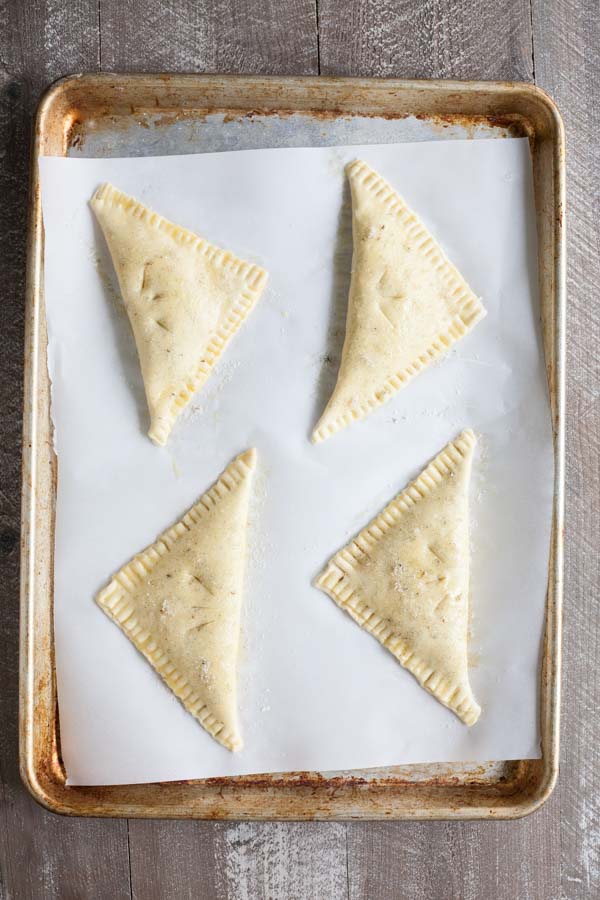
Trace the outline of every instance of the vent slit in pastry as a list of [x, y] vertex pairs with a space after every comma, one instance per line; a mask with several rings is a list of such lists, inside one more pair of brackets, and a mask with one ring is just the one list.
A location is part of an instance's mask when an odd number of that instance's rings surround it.
[[164, 445], [179, 414], [210, 375], [215, 363], [262, 293], [268, 276], [263, 269], [209, 243], [202, 238], [172, 223], [108, 184], [104, 184], [94, 194], [91, 205], [107, 241], [136, 342], [151, 420], [149, 435], [156, 444]]
[[353, 245], [352, 273], [344, 344], [336, 387], [312, 435], [313, 442], [320, 442], [358, 419], [363, 419], [473, 328], [485, 314], [483, 306], [424, 226], [384, 179], [359, 160], [346, 167], [352, 194]]

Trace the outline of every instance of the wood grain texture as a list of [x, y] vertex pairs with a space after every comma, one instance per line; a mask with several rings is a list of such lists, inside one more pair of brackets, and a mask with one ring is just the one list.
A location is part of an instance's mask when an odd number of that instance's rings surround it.
[[101, 64], [104, 71], [143, 71], [218, 72], [256, 74], [317, 74], [316, 7], [313, 0], [234, 0], [205, 0], [199, 3], [192, 0], [173, 0], [143, 4], [136, 0], [100, 0]]
[[[0, 5], [0, 189], [0, 269], [4, 274], [0, 327], [4, 342], [0, 388], [0, 572], [4, 591], [0, 614], [0, 898], [229, 898], [414, 898], [418, 900], [575, 900], [598, 896], [598, 773], [593, 754], [598, 749], [598, 583], [600, 393], [598, 389], [600, 324], [595, 293], [599, 280], [598, 142], [600, 74], [598, 70], [599, 10], [596, 0], [531, 0], [434, 0], [162, 0], [5, 0]], [[82, 821], [60, 819], [38, 808], [20, 785], [17, 769], [17, 603], [22, 354], [22, 309], [30, 120], [41, 89], [58, 76], [81, 70], [207, 71], [305, 74], [320, 70], [325, 74], [520, 79], [535, 79], [556, 97], [565, 116], [569, 134], [570, 206], [569, 467], [563, 750], [560, 788], [539, 814], [514, 823], [347, 824], [252, 824]]]
[[349, 826], [348, 845], [350, 900], [387, 900], [391, 897], [408, 898], [412, 900], [482, 900], [558, 900], [560, 892], [558, 804], [554, 798], [533, 819], [514, 822], [472, 823], [418, 823], [381, 824], [362, 823]]
[[275, 823], [259, 825], [248, 823], [154, 822], [130, 821], [129, 826], [131, 853], [131, 889], [134, 900], [147, 900], [154, 897], [172, 897], [182, 900], [209, 898], [216, 900], [260, 900], [264, 898], [284, 898], [290, 900], [327, 897], [331, 900], [346, 900], [348, 893], [345, 825]]
[[600, 625], [598, 614], [600, 567], [598, 540], [600, 529], [600, 321], [598, 297], [600, 278], [600, 55], [600, 4], [591, 0], [534, 0], [532, 9], [537, 83], [555, 98], [563, 114], [567, 136], [568, 328], [567, 361], [567, 518], [566, 527], [563, 703], [561, 776], [559, 786], [561, 813], [562, 897], [587, 898], [600, 896], [600, 777], [598, 751], [600, 744], [600, 673], [597, 662], [600, 655]]
[[414, 0], [319, 0], [320, 72], [327, 75], [358, 75], [387, 77], [531, 80], [533, 76], [531, 26], [529, 0], [423, 0], [419, 3]]
[[131, 855], [131, 896], [137, 900], [148, 900], [155, 897], [173, 897], [179, 900], [196, 900], [216, 897], [216, 883], [220, 870], [220, 864], [215, 850], [218, 827], [212, 823], [143, 821], [131, 820], [129, 824], [129, 840], [133, 851]]
[[269, 900], [274, 897], [289, 900], [308, 900], [312, 898], [327, 898], [331, 900], [347, 900], [346, 827], [342, 824], [278, 823], [259, 825], [247, 823], [236, 823], [219, 827], [215, 839], [217, 874], [215, 900]]
[[18, 737], [17, 733], [19, 524], [21, 418], [23, 359], [23, 312], [26, 227], [31, 120], [40, 93], [51, 80], [68, 71], [97, 67], [96, 2], [52, 2], [27, 4], [14, 0], [1, 6], [0, 51], [0, 269], [3, 287], [0, 308], [0, 333], [3, 337], [0, 388], [1, 428], [0, 453], [0, 582], [3, 588], [0, 609], [0, 825], [0, 898], [99, 897], [108, 900], [130, 897], [126, 823], [80, 822], [59, 818], [40, 809], [23, 789], [18, 772]]

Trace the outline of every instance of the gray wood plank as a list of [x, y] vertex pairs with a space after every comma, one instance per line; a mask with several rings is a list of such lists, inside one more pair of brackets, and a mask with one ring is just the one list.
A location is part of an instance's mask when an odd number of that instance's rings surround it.
[[106, 71], [214, 71], [251, 74], [315, 74], [317, 70], [316, 9], [314, 0], [210, 0], [173, 0], [167, 3], [142, 4], [137, 0], [100, 3], [101, 51], [101, 66]]
[[[560, 805], [556, 797], [534, 817], [515, 823], [423, 824], [384, 825], [356, 824], [348, 825], [348, 853], [350, 892], [352, 898], [401, 896], [418, 900], [491, 897], [496, 898], [556, 898], [560, 897], [559, 840]], [[459, 4], [426, 0], [422, 3], [361, 0], [343, 4], [335, 0], [319, 0], [320, 61], [322, 74], [358, 74], [387, 77], [466, 78], [533, 80], [534, 70], [530, 8], [527, 0], [503, 0], [495, 4], [469, 0]]]
[[276, 823], [260, 825], [248, 823], [237, 823], [220, 827], [216, 833], [215, 848], [217, 867], [216, 900], [231, 898], [238, 900], [322, 900], [345, 900], [348, 896], [346, 845], [346, 828], [344, 824], [293, 823]]
[[307, 900], [326, 897], [332, 900], [346, 900], [348, 893], [346, 851], [346, 826], [342, 824], [284, 823], [257, 824], [253, 823], [147, 822], [131, 820], [129, 824], [130, 835], [132, 892], [135, 900], [167, 897], [176, 900], [196, 900], [200, 897], [218, 900], [269, 900], [274, 897], [289, 900]]
[[376, 75], [382, 77], [532, 80], [533, 74], [530, 9], [528, 0], [462, 0], [456, 3], [444, 0], [358, 0], [319, 0], [320, 71], [324, 75]]
[[18, 659], [19, 496], [23, 354], [23, 299], [31, 118], [40, 93], [51, 80], [75, 70], [96, 68], [98, 58], [97, 3], [85, 0], [68, 4], [57, 0], [27, 4], [15, 0], [2, 4], [2, 28], [0, 32], [0, 153], [0, 270], [3, 274], [0, 331], [2, 335], [2, 377], [0, 381], [0, 580], [3, 600], [0, 606], [0, 810], [0, 895], [4, 899], [94, 897], [110, 900], [130, 897], [126, 823], [66, 820], [43, 811], [28, 795], [19, 780], [17, 719]]
[[600, 621], [598, 617], [600, 574], [598, 539], [600, 532], [600, 322], [598, 301], [600, 230], [600, 55], [600, 5], [592, 0], [534, 0], [532, 10], [535, 47], [536, 81], [552, 95], [560, 107], [567, 131], [568, 223], [567, 482], [566, 576], [564, 627], [563, 719], [560, 790], [561, 814], [562, 894], [567, 899], [600, 896], [600, 780], [598, 749], [600, 745], [600, 674], [597, 662], [600, 652]]
[[480, 823], [354, 824], [349, 828], [348, 853], [351, 900], [388, 900], [391, 896], [415, 900], [517, 900], [559, 900], [560, 891], [558, 815], [559, 805], [557, 795], [531, 819], [509, 822]]
[[219, 827], [213, 823], [191, 822], [171, 822], [130, 820], [129, 831], [131, 851], [131, 873], [132, 895], [135, 900], [149, 900], [169, 897], [178, 900], [196, 900], [216, 897], [216, 883], [218, 862], [215, 850], [216, 833]]

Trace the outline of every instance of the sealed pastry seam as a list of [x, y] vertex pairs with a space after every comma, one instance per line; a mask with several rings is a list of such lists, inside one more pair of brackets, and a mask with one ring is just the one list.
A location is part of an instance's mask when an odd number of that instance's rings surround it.
[[[166, 654], [162, 652], [157, 643], [148, 632], [144, 631], [138, 623], [131, 607], [127, 601], [127, 589], [122, 583], [118, 585], [111, 584], [98, 596], [97, 601], [102, 608], [122, 629], [134, 645], [144, 656], [188, 710], [214, 738], [231, 751], [239, 750], [243, 745], [240, 739], [226, 729], [224, 724], [216, 718], [193, 690], [187, 680], [176, 668]], [[123, 581], [133, 581], [135, 575], [132, 565], [127, 573], [123, 572]], [[144, 565], [139, 559], [138, 565]]]
[[[160, 414], [153, 410], [150, 398], [151, 414], [150, 438], [159, 445], [164, 445], [178, 416], [197, 390], [206, 382], [216, 362], [225, 350], [229, 342], [252, 310], [263, 291], [268, 277], [267, 272], [257, 265], [240, 259], [230, 252], [214, 245], [197, 235], [167, 220], [138, 201], [108, 184], [103, 184], [96, 190], [91, 202], [96, 215], [101, 215], [103, 207], [120, 210], [149, 229], [170, 239], [184, 252], [194, 254], [210, 266], [212, 271], [235, 277], [240, 283], [239, 291], [204, 345], [198, 347], [198, 355], [195, 361], [169, 390], [170, 401], [165, 403], [163, 398], [154, 399], [154, 405], [160, 405]], [[135, 334], [143, 369], [144, 347]], [[129, 312], [129, 298], [122, 284], [121, 289]], [[121, 282], [118, 263], [110, 246], [111, 252]], [[144, 286], [144, 272], [142, 274], [140, 293]], [[210, 295], [202, 301], [210, 305]], [[164, 327], [158, 319], [157, 325]]]
[[[331, 415], [326, 408], [313, 433], [312, 440], [316, 444], [331, 436], [356, 420], [364, 419], [370, 412], [387, 401], [421, 371], [448, 351], [452, 344], [468, 334], [487, 313], [480, 300], [468, 286], [463, 278], [422, 223], [388, 182], [361, 160], [356, 160], [347, 166], [346, 171], [351, 183], [366, 190], [378, 204], [382, 211], [396, 217], [403, 227], [405, 236], [411, 241], [411, 249], [421, 257], [441, 279], [446, 290], [446, 300], [452, 311], [452, 320], [444, 330], [440, 330], [426, 347], [404, 367], [384, 378], [382, 383], [360, 402], [356, 402], [341, 414]], [[334, 403], [336, 394], [335, 388], [329, 404]], [[349, 303], [352, 303], [353, 286], [351, 285]]]
[[400, 635], [360, 595], [350, 580], [354, 570], [365, 561], [384, 536], [411, 510], [430, 494], [434, 487], [453, 475], [456, 468], [472, 450], [476, 443], [475, 433], [468, 428], [454, 441], [448, 444], [410, 484], [398, 495], [347, 545], [334, 556], [314, 582], [316, 586], [324, 591], [364, 629], [375, 637], [404, 667], [410, 671], [424, 688], [443, 704], [456, 713], [465, 724], [472, 725], [478, 720], [481, 710], [470, 692], [432, 667], [414, 651]]
[[247, 279], [249, 287], [257, 289], [266, 282], [267, 275], [266, 271], [255, 264], [240, 259], [230, 252], [214, 245], [192, 232], [171, 222], [133, 198], [117, 189], [111, 184], [105, 183], [100, 186], [93, 195], [92, 202], [101, 203], [106, 202], [120, 207], [137, 218], [148, 223], [153, 227], [169, 235], [180, 244], [194, 247], [197, 251], [220, 267], [229, 267], [236, 273]]
[[238, 486], [251, 474], [256, 462], [256, 450], [249, 450], [235, 459], [224, 471], [215, 483], [179, 521], [159, 536], [155, 542], [122, 567], [105, 588], [98, 593], [95, 600], [103, 610], [122, 630], [158, 673], [186, 708], [216, 740], [231, 751], [242, 749], [243, 743], [239, 735], [230, 729], [216, 716], [193, 688], [184, 674], [176, 667], [160, 645], [160, 640], [140, 624], [132, 593], [144, 583], [158, 562], [174, 550], [179, 540], [197, 526]]

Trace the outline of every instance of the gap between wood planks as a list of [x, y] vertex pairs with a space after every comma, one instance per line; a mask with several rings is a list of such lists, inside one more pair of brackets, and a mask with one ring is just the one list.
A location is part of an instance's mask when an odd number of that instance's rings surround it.
[[315, 0], [315, 19], [316, 29], [317, 51], [317, 74], [320, 75], [321, 73], [320, 45], [320, 30], [319, 7], [319, 0]]
[[[131, 861], [131, 855], [130, 832], [130, 821], [131, 820], [127, 819], [127, 827], [126, 831], [127, 839], [128, 870], [128, 883], [131, 900], [133, 900], [132, 870]], [[99, 1], [98, 5], [100, 5], [100, 0]]]
[[531, 39], [531, 52], [532, 74], [532, 80], [535, 85], [536, 83], [535, 60], [534, 32], [533, 13], [533, 0], [529, 0], [530, 25]]
[[97, 0], [97, 18], [98, 40], [98, 67], [101, 72], [102, 70], [102, 35], [101, 12], [101, 4], [102, 0]]

